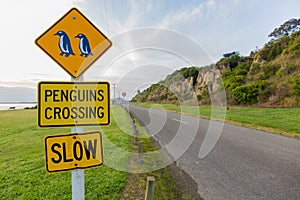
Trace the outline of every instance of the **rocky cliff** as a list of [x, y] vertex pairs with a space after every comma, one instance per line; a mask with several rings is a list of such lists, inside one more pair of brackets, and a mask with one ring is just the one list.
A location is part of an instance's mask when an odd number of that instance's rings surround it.
[[268, 43], [261, 49], [251, 53], [249, 56], [241, 56], [237, 53], [227, 54], [215, 64], [204, 67], [185, 67], [167, 76], [166, 79], [155, 84], [135, 96], [131, 101], [169, 103], [210, 104], [212, 100], [218, 104], [222, 104], [226, 102], [231, 105], [249, 105], [279, 107], [300, 107], [300, 32], [298, 31], [289, 36], [283, 36], [277, 40], [273, 40]]

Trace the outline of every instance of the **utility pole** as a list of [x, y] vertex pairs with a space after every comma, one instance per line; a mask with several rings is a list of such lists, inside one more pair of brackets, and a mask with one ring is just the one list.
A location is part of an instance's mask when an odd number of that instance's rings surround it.
[[115, 95], [115, 90], [116, 84], [113, 84], [112, 83], [114, 92], [113, 97], [113, 101], [115, 101], [116, 100]]

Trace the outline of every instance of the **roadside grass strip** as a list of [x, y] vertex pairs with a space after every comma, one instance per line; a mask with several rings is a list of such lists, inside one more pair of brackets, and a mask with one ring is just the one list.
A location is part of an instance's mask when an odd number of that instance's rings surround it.
[[[225, 122], [232, 124], [247, 127], [283, 135], [291, 137], [300, 138], [300, 108], [268, 108], [246, 107], [226, 107]], [[211, 116], [211, 106], [194, 106], [167, 104], [160, 104], [160, 107], [167, 110], [190, 115], [206, 119], [220, 120], [221, 113], [216, 112], [214, 116]], [[149, 107], [153, 107], [154, 104], [150, 103], [139, 103], [134, 105]], [[214, 109], [218, 111], [223, 109]]]
[[[49, 174], [45, 169], [44, 143], [44, 139], [47, 135], [62, 134], [67, 134], [71, 132], [69, 128], [38, 128], [36, 121], [37, 110], [15, 110], [11, 111], [0, 111], [0, 134], [1, 138], [0, 143], [1, 147], [0, 154], [0, 193], [1, 199], [71, 199], [71, 172], [61, 172]], [[93, 168], [85, 170], [85, 199], [105, 199], [110, 200], [117, 199], [121, 190], [126, 186], [128, 174], [125, 172], [116, 170], [110, 167], [105, 164], [106, 160], [112, 159], [123, 160], [127, 163], [128, 157], [120, 156], [113, 150], [111, 145], [105, 145], [107, 139], [121, 149], [130, 151], [130, 143], [131, 137], [127, 134], [123, 133], [113, 119], [110, 126], [106, 127], [101, 127], [100, 131], [105, 133], [103, 138], [104, 150], [104, 166]], [[126, 113], [121, 107], [113, 107], [113, 112], [126, 118]], [[99, 131], [100, 127], [87, 127], [84, 131]], [[128, 124], [128, 130], [132, 126]]]

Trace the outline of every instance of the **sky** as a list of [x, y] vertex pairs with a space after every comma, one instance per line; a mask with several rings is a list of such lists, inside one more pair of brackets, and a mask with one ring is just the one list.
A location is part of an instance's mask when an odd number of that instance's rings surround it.
[[115, 84], [116, 90], [111, 92], [117, 97], [125, 91], [127, 100], [132, 98], [138, 90], [142, 90], [150, 85], [163, 79], [172, 72], [185, 66], [204, 66], [217, 62], [226, 52], [239, 51], [244, 57], [257, 48], [262, 48], [265, 43], [269, 41], [268, 34], [281, 24], [292, 18], [299, 18], [300, 1], [296, 0], [193, 0], [187, 1], [175, 0], [44, 0], [1, 0], [0, 25], [1, 29], [0, 33], [1, 43], [0, 53], [2, 60], [0, 78], [0, 101], [36, 101], [36, 86], [39, 81], [70, 81], [70, 76], [47, 55], [35, 45], [34, 40], [38, 37], [68, 11], [73, 7], [77, 8], [105, 34], [113, 43], [112, 47], [88, 69], [84, 75], [84, 80], [98, 81], [103, 80], [109, 81], [111, 85]]

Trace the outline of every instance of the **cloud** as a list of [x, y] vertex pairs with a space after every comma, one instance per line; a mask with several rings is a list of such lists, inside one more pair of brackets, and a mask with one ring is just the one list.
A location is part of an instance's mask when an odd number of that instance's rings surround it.
[[[124, 9], [124, 7], [121, 8], [116, 5], [115, 6], [115, 10], [110, 13], [116, 17], [110, 18], [110, 15], [109, 17], [109, 23], [111, 27], [112, 33], [112, 35], [115, 35], [128, 31], [138, 28], [147, 26], [147, 19], [149, 22], [149, 16], [153, 16], [153, 15], [156, 11], [156, 9], [159, 5], [158, 1], [153, 1], [143, 0], [137, 1], [133, 0], [129, 0], [125, 3], [127, 8], [125, 12], [120, 12], [118, 11]], [[117, 12], [119, 12], [117, 17], [116, 15]], [[112, 7], [115, 5], [111, 6]]]
[[202, 17], [203, 13], [204, 6], [203, 4], [199, 4], [196, 8], [177, 11], [175, 13], [171, 13], [169, 14], [160, 22], [158, 26], [164, 28], [173, 28], [176, 26], [181, 25], [185, 23], [193, 21]]
[[46, 73], [30, 73], [31, 75], [36, 76], [41, 76], [46, 77], [50, 75]]
[[35, 102], [36, 100], [36, 90], [31, 88], [23, 87], [1, 87], [0, 85], [0, 102]]
[[95, 0], [73, 0], [73, 4], [81, 9], [85, 13], [87, 14], [88, 18], [95, 22], [97, 26], [109, 36], [113, 36], [127, 31], [135, 29], [138, 27], [143, 26], [149, 15], [149, 12], [155, 11], [155, 6], [154, 5], [156, 1], [141, 0], [137, 1], [133, 0], [126, 0], [121, 2], [117, 2], [116, 0], [111, 1], [105, 0], [101, 1]]
[[196, 6], [194, 8], [194, 6], [187, 8], [176, 10], [167, 14], [164, 18], [158, 25], [159, 27], [168, 28], [175, 28], [179, 26], [183, 26], [188, 23], [189, 24], [191, 24], [197, 22], [197, 20], [202, 20], [200, 19], [206, 18], [211, 15], [215, 12], [218, 5], [217, 4], [215, 0], [207, 0], [205, 1], [200, 3]]
[[[25, 80], [27, 81], [23, 80], [24, 81], [19, 80], [21, 81], [0, 81], [0, 87], [10, 88], [11, 87], [22, 87], [27, 88], [36, 89], [37, 81], [31, 80]], [[0, 96], [2, 95], [0, 91]]]
[[165, 28], [169, 28], [178, 30], [186, 31], [187, 28], [199, 31], [200, 28], [206, 28], [211, 24], [217, 24], [221, 25], [220, 22], [224, 23], [224, 21], [236, 8], [235, 6], [243, 0], [226, 0], [222, 1], [210, 0], [205, 0], [195, 6], [191, 5], [190, 6], [173, 10], [168, 13], [164, 15], [164, 17], [158, 24], [159, 27]]
[[67, 0], [47, 0], [43, 1], [35, 0], [28, 0], [24, 1], [12, 0], [1, 4], [0, 21], [1, 33], [0, 31], [1, 46], [6, 48], [0, 48], [1, 60], [1, 66], [5, 66], [5, 71], [0, 74], [0, 80], [12, 81], [15, 80], [29, 80], [33, 77], [29, 74], [33, 72], [38, 73], [43, 73], [46, 71], [50, 74], [61, 74], [55, 63], [34, 45], [34, 40], [62, 16], [62, 14], [72, 7], [72, 3]]
[[215, 0], [208, 0], [206, 3], [207, 8], [213, 8], [217, 5], [216, 4]]

